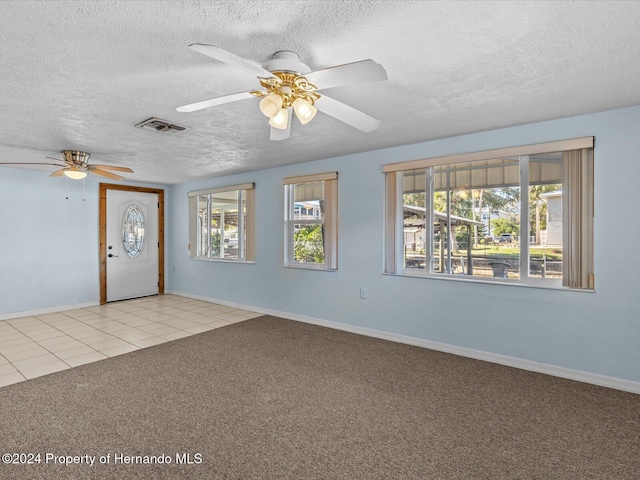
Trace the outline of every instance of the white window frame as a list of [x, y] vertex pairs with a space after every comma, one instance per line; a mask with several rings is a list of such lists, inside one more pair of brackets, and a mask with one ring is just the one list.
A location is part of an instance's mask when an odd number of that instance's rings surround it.
[[[284, 194], [284, 263], [285, 267], [331, 271], [335, 271], [338, 267], [338, 199], [337, 185], [338, 173], [334, 172], [291, 177], [283, 179]], [[294, 224], [322, 224], [324, 228], [324, 264], [314, 263], [296, 262], [294, 256]], [[312, 219], [294, 220], [295, 207], [294, 192], [295, 184], [324, 182], [324, 219], [320, 218], [318, 209], [318, 216]]]
[[[254, 263], [255, 257], [255, 183], [250, 183], [213, 188], [188, 192], [189, 208], [189, 242], [188, 249], [190, 258], [198, 260], [244, 263]], [[238, 245], [239, 251], [238, 258], [229, 258], [198, 255], [198, 240], [199, 236], [198, 227], [198, 198], [204, 196], [208, 197], [207, 208], [207, 215], [210, 219], [211, 211], [211, 195], [226, 193], [235, 191], [238, 193]], [[240, 215], [242, 208], [244, 198], [245, 215]], [[221, 224], [224, 225], [224, 219], [221, 219]], [[221, 246], [225, 240], [221, 238]], [[210, 220], [207, 227], [210, 228]]]
[[[593, 153], [594, 137], [582, 138], [478, 152], [410, 161], [384, 165], [383, 172], [386, 176], [385, 203], [385, 226], [384, 231], [385, 253], [384, 273], [390, 274], [478, 282], [491, 282], [585, 290], [593, 290], [595, 278], [593, 270]], [[571, 181], [578, 185], [573, 198], [563, 197], [564, 204], [570, 206], [564, 208], [563, 222], [568, 230], [562, 237], [566, 238], [563, 250], [563, 282], [529, 276], [529, 243], [527, 234], [520, 245], [520, 279], [505, 279], [455, 275], [443, 273], [432, 273], [433, 233], [433, 211], [431, 186], [433, 181], [429, 173], [433, 167], [501, 158], [518, 158], [520, 167], [520, 186], [522, 192], [528, 192], [529, 182], [529, 156], [549, 152], [577, 153], [581, 155], [577, 171], [568, 171], [563, 161], [563, 190], [569, 177], [579, 178]], [[426, 200], [425, 211], [427, 215], [425, 238], [426, 268], [422, 270], [404, 268], [403, 252], [403, 189], [402, 176], [404, 171], [426, 169]], [[529, 202], [521, 201], [520, 218], [529, 219]], [[575, 214], [569, 215], [570, 210]]]

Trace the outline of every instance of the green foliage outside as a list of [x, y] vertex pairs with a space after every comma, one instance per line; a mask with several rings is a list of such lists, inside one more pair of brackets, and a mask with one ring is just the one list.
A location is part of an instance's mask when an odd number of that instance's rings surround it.
[[423, 192], [420, 193], [411, 193], [403, 195], [403, 203], [406, 205], [416, 206], [425, 208], [425, 200], [426, 194]]
[[[489, 245], [481, 245], [472, 248], [471, 256], [475, 258], [511, 258], [516, 259], [520, 257], [520, 247], [508, 244], [493, 244]], [[562, 249], [551, 247], [544, 248], [537, 248], [530, 250], [530, 258], [535, 259], [540, 259], [544, 256], [548, 260], [562, 260]], [[466, 246], [461, 245], [456, 254], [466, 256], [467, 252]], [[435, 256], [439, 256], [440, 252], [436, 249]]]
[[495, 236], [498, 236], [504, 233], [508, 233], [518, 236], [520, 229], [519, 223], [511, 219], [503, 218], [497, 218], [492, 221], [492, 228]]
[[212, 232], [211, 237], [211, 254], [214, 256], [219, 256], [221, 235], [218, 233]]
[[324, 263], [324, 247], [322, 225], [308, 225], [294, 232], [294, 258], [296, 262], [315, 263]]

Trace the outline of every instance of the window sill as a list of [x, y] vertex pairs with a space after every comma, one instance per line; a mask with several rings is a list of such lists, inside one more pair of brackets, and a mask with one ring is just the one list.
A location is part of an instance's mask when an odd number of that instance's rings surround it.
[[238, 260], [218, 258], [191, 257], [189, 257], [190, 262], [191, 261], [216, 262], [218, 263], [241, 264], [245, 264], [254, 265], [255, 261]]
[[328, 269], [321, 265], [314, 266], [313, 264], [299, 264], [301, 265], [293, 264], [285, 264], [283, 268], [287, 268], [297, 270], [309, 270], [313, 271], [332, 272], [337, 272], [337, 269]]
[[525, 283], [517, 280], [499, 279], [488, 278], [484, 279], [476, 277], [470, 277], [463, 275], [423, 275], [403, 273], [382, 273], [386, 276], [412, 278], [430, 280], [469, 283], [491, 285], [496, 285], [514, 287], [548, 290], [587, 293], [595, 293], [595, 289], [579, 289], [563, 287], [560, 285], [548, 285], [536, 283]]

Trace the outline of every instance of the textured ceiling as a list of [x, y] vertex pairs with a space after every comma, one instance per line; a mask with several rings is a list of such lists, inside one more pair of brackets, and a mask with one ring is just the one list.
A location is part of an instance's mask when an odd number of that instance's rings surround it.
[[[121, 165], [135, 170], [126, 177], [134, 182], [174, 183], [337, 156], [485, 130], [640, 104], [640, 27], [640, 2], [390, 1], [0, 1], [0, 134], [0, 162], [46, 162], [45, 156], [58, 156], [62, 148], [90, 151], [94, 163]], [[313, 70], [370, 58], [386, 67], [389, 81], [333, 88], [330, 95], [383, 121], [379, 130], [368, 135], [321, 113], [305, 127], [294, 121], [290, 139], [271, 143], [267, 120], [259, 111], [257, 98], [190, 113], [176, 113], [175, 106], [260, 87], [255, 77], [186, 48], [191, 43], [214, 44], [261, 65], [277, 50], [293, 50]], [[188, 126], [184, 132], [160, 133], [133, 127], [151, 116]], [[36, 167], [51, 172], [55, 167]]]

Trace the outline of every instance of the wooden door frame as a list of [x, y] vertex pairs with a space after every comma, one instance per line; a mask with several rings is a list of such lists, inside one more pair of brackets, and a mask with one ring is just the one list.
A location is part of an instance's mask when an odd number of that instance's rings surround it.
[[158, 269], [159, 273], [158, 284], [158, 294], [164, 295], [164, 198], [164, 190], [160, 189], [125, 185], [100, 183], [99, 196], [99, 229], [100, 295], [100, 305], [107, 303], [107, 247], [106, 243], [107, 221], [107, 190], [115, 190], [146, 193], [158, 194]]

